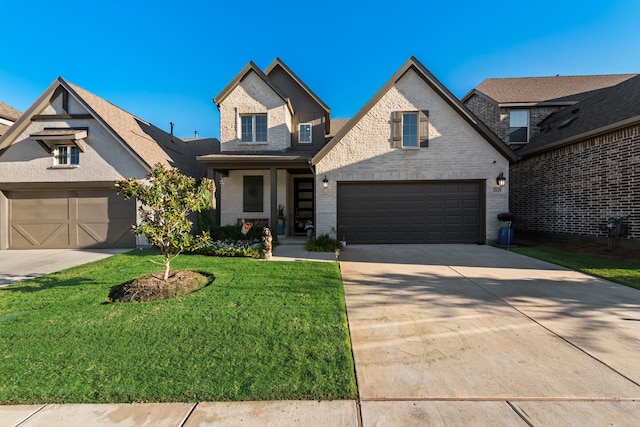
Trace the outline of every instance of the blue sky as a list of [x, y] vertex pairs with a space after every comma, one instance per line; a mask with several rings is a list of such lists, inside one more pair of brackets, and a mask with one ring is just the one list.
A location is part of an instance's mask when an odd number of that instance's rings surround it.
[[459, 98], [488, 77], [515, 77], [530, 76], [640, 73], [640, 4], [637, 0], [581, 1], [419, 1], [397, 0], [390, 2], [352, 1], [293, 2], [286, 0], [277, 2], [184, 0], [176, 2], [162, 0], [56, 1], [35, 0], [28, 2], [10, 1], [2, 5], [0, 77], [0, 100], [24, 112], [59, 75], [167, 131], [172, 120], [178, 137], [191, 137], [197, 129], [202, 137], [219, 136], [219, 115], [211, 100], [251, 60], [264, 69], [278, 56], [331, 107], [333, 118], [351, 118], [411, 55], [415, 56]]

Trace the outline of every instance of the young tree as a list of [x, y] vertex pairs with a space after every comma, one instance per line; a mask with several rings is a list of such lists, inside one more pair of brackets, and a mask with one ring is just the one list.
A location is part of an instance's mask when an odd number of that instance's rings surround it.
[[158, 163], [148, 175], [146, 180], [140, 181], [134, 178], [120, 179], [116, 184], [118, 194], [123, 194], [125, 199], [136, 198], [140, 203], [139, 211], [140, 215], [139, 223], [132, 227], [132, 231], [138, 236], [145, 235], [150, 244], [157, 246], [164, 256], [164, 280], [168, 280], [171, 261], [185, 250], [196, 250], [206, 245], [210, 239], [208, 230], [195, 237], [191, 232], [193, 223], [186, 217], [192, 212], [198, 212], [210, 208], [210, 197], [213, 190], [213, 181], [205, 178], [198, 184], [194, 178], [183, 175], [175, 168], [169, 169]]

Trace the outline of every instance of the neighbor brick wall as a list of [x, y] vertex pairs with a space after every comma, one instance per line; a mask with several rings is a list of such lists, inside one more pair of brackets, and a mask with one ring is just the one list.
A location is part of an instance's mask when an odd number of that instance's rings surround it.
[[538, 233], [564, 234], [581, 237], [605, 237], [606, 233], [599, 231], [597, 226], [609, 217], [632, 215], [630, 221], [630, 235], [624, 239], [640, 244], [640, 176], [640, 125], [635, 125], [597, 137], [588, 139], [522, 160], [510, 166], [510, 208], [516, 216], [515, 229]]

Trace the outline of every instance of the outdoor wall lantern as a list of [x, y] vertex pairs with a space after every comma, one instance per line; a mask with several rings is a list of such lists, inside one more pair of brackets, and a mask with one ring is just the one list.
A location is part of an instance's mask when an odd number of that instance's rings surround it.
[[329, 182], [325, 174], [323, 181], [322, 179], [322, 185], [323, 189], [327, 189], [329, 185]]
[[503, 187], [506, 185], [506, 181], [507, 181], [502, 172], [501, 171], [496, 180], [497, 184], [499, 187]]

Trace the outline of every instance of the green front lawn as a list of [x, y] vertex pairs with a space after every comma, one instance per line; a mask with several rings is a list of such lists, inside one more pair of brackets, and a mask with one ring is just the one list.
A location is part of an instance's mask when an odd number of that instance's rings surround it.
[[515, 247], [510, 249], [511, 251], [559, 265], [581, 272], [602, 278], [638, 289], [640, 289], [640, 263], [636, 262], [618, 259], [578, 253], [574, 253], [547, 247], [541, 246], [539, 247]]
[[214, 278], [210, 285], [194, 293], [174, 299], [147, 303], [105, 303], [111, 287], [160, 269], [149, 261], [158, 253], [135, 251], [0, 289], [0, 403], [149, 402], [174, 402], [288, 399], [351, 399], [356, 397], [354, 370], [347, 325], [343, 290], [337, 263], [291, 262], [267, 262], [250, 259], [218, 258], [196, 255], [181, 255], [172, 264], [172, 269], [191, 269], [211, 274]]

